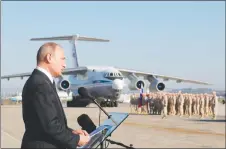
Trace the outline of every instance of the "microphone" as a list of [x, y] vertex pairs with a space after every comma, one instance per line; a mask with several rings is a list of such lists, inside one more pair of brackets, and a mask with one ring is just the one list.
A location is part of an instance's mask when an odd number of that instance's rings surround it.
[[96, 126], [93, 122], [89, 117], [87, 114], [84, 114], [80, 115], [77, 119], [78, 124], [82, 127], [82, 129], [88, 132], [89, 134], [95, 130], [96, 130]]
[[111, 119], [117, 126], [117, 122], [113, 121], [115, 120], [110, 117], [112, 116], [108, 114], [97, 102], [94, 97], [91, 96], [86, 88], [82, 87], [81, 86], [78, 90], [78, 93], [82, 96], [90, 99], [104, 112], [108, 117], [108, 119]]

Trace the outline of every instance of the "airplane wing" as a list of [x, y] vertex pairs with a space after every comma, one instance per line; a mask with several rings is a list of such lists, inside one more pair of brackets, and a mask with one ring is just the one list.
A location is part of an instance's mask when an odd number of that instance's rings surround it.
[[17, 74], [9, 75], [1, 76], [1, 79], [8, 79], [9, 80], [11, 78], [16, 78], [21, 77], [22, 80], [24, 78], [22, 77], [27, 77], [31, 75], [31, 73], [19, 73], [21, 74]]
[[[80, 67], [76, 68], [68, 68], [63, 70], [62, 74], [65, 75], [71, 75], [75, 74], [76, 75], [78, 73], [84, 73], [89, 69], [86, 67]], [[7, 79], [9, 80], [11, 78], [16, 78], [21, 77], [19, 78], [23, 79], [23, 77], [28, 77], [32, 74], [30, 73], [21, 73], [19, 74], [7, 75], [1, 76], [1, 79]]]
[[212, 84], [205, 82], [194, 80], [190, 80], [177, 77], [168, 76], [155, 74], [154, 73], [150, 73], [139, 71], [127, 69], [119, 68], [116, 67], [116, 69], [117, 69], [125, 76], [129, 75], [129, 74], [133, 73], [137, 76], [139, 77], [142, 76], [140, 77], [154, 76], [156, 78], [160, 78], [164, 80], [165, 81], [171, 80], [175, 80], [178, 83], [184, 82], [187, 83], [191, 83], [203, 85], [212, 85]]

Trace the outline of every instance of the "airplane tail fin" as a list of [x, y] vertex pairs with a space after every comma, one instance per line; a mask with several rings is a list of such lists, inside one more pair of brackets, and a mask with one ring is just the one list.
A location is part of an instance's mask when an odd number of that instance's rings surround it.
[[78, 35], [62, 36], [49, 37], [37, 38], [32, 38], [29, 40], [34, 41], [46, 41], [61, 40], [66, 40], [71, 41], [72, 45], [73, 43], [72, 52], [72, 57], [74, 62], [73, 65], [74, 68], [79, 67], [77, 55], [76, 46], [76, 42], [77, 40], [80, 41], [98, 42], [107, 42], [111, 41], [106, 39], [96, 38], [92, 37], [80, 36], [77, 34]]
[[53, 40], [67, 40], [72, 41], [70, 40], [74, 41], [73, 40], [83, 41], [87, 41], [100, 42], [107, 42], [111, 41], [106, 39], [96, 38], [92, 37], [80, 36], [77, 34], [78, 35], [64, 36], [60, 36], [50, 37], [36, 38], [32, 38], [29, 40], [34, 41], [41, 41], [50, 40], [48, 41]]

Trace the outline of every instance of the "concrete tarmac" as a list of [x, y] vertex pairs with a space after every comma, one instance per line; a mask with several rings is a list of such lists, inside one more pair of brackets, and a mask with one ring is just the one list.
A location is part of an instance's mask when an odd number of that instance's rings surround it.
[[[165, 119], [161, 119], [161, 115], [141, 115], [131, 114], [115, 131], [109, 139], [122, 143], [128, 146], [132, 143], [134, 148], [211, 148], [225, 148], [225, 105], [219, 105], [219, 114], [216, 120], [211, 120], [211, 118], [205, 118], [201, 120], [196, 116], [194, 116], [191, 118], [175, 116], [169, 116]], [[15, 105], [9, 106], [1, 106], [1, 148], [19, 148], [21, 144], [21, 140], [24, 132], [24, 125], [22, 117], [22, 110], [20, 105]], [[84, 113], [89, 115], [96, 125], [98, 125], [99, 108], [92, 106], [88, 108], [64, 108], [68, 122], [68, 125], [72, 128], [76, 129], [80, 129], [80, 127], [77, 123], [77, 117]], [[130, 112], [129, 104], [119, 104], [119, 107], [115, 108], [104, 108], [108, 112]], [[109, 144], [109, 148], [123, 148], [123, 147], [116, 145]], [[101, 122], [108, 118], [101, 112]]]

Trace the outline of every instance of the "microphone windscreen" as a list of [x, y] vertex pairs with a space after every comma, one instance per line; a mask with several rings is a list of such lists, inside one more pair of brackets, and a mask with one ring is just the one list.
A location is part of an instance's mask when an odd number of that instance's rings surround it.
[[87, 131], [89, 134], [95, 130], [96, 128], [96, 126], [93, 122], [89, 117], [87, 114], [84, 114], [80, 115], [77, 119], [78, 124], [82, 127], [82, 129]]
[[81, 86], [78, 90], [78, 92], [81, 96], [86, 97], [88, 96], [88, 92], [86, 88], [82, 87]]

